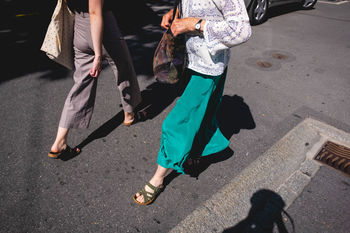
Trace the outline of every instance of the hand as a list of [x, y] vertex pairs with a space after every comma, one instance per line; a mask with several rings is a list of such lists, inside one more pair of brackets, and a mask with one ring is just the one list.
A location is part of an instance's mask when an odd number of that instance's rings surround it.
[[164, 15], [163, 14], [161, 25], [162, 28], [167, 29], [168, 29], [173, 18], [173, 10], [170, 10], [169, 12]]
[[102, 69], [101, 61], [101, 57], [99, 56], [95, 56], [92, 66], [91, 70], [90, 71], [90, 76], [96, 78], [98, 77]]
[[181, 19], [175, 18], [171, 25], [171, 30], [173, 34], [176, 38], [176, 36], [187, 32], [195, 32], [195, 25], [198, 21], [200, 19], [196, 18], [179, 18]]

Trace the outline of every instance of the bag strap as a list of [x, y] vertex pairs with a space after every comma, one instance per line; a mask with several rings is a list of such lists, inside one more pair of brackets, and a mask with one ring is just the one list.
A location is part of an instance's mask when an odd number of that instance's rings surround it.
[[213, 3], [220, 13], [223, 15], [223, 13], [221, 9], [219, 8], [214, 0], [212, 0]]
[[180, 12], [179, 13], [180, 15], [181, 11], [181, 0], [175, 0], [175, 2], [173, 10], [173, 15], [172, 19], [174, 20], [177, 9], [178, 7]]

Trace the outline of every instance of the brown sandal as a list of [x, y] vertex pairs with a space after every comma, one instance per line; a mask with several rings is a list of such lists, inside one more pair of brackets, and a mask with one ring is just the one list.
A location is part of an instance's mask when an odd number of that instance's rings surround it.
[[48, 154], [48, 157], [52, 158], [57, 159], [61, 156], [65, 154], [69, 154], [78, 153], [80, 152], [80, 149], [78, 148], [73, 149], [67, 145], [66, 144], [66, 148], [59, 152], [54, 152], [50, 151]]

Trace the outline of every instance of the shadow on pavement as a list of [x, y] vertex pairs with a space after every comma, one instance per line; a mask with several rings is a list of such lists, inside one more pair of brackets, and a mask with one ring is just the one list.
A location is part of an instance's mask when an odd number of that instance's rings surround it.
[[[53, 12], [58, 0], [35, 1], [17, 0], [0, 1], [0, 45], [2, 66], [6, 67], [0, 79], [0, 83], [29, 74], [42, 71], [48, 71], [43, 78], [54, 79], [59, 79], [66, 78], [70, 71], [50, 60], [40, 49], [42, 43]], [[114, 1], [113, 11], [124, 36], [125, 36], [134, 62], [136, 73], [140, 75], [152, 76], [152, 59], [155, 48], [162, 34], [162, 29], [160, 28], [161, 16], [159, 16], [171, 8], [173, 2], [169, 0], [129, 0], [127, 1]], [[159, 10], [154, 11], [152, 7]]]
[[[249, 107], [244, 101], [242, 97], [236, 95], [230, 96], [225, 95], [222, 99], [219, 109], [217, 113], [217, 117], [219, 124], [220, 129], [224, 135], [228, 140], [235, 134], [239, 133], [241, 129], [255, 129], [255, 123], [252, 115], [250, 111]], [[216, 163], [221, 162], [228, 159], [233, 156], [234, 152], [230, 148], [226, 148], [226, 149], [218, 153], [203, 157], [189, 158], [187, 162], [184, 165], [186, 175], [187, 174], [198, 179], [199, 175], [204, 171], [212, 164]], [[164, 182], [165, 185], [169, 184], [172, 180], [178, 176], [179, 174], [174, 171], [173, 170], [166, 178]]]
[[60, 77], [65, 77], [69, 71], [48, 59], [44, 53], [40, 51], [41, 44], [43, 40], [45, 33], [56, 3], [54, 0], [49, 0], [44, 2], [38, 1], [16, 0], [0, 1], [0, 45], [2, 66], [6, 67], [3, 71], [0, 80], [0, 84], [5, 81], [35, 72], [50, 70], [60, 73]]
[[[141, 92], [142, 97], [142, 101], [136, 110], [136, 116], [135, 123], [145, 121], [153, 118], [160, 114], [167, 106], [173, 102], [176, 97], [180, 96], [182, 92], [184, 87], [181, 83], [173, 85], [167, 85], [156, 82], [149, 85], [146, 89]], [[124, 112], [120, 111], [114, 116], [95, 130], [79, 144], [75, 146], [81, 150], [87, 145], [93, 141], [107, 136], [112, 132], [120, 125], [121, 125], [124, 119]], [[76, 153], [58, 157], [63, 161], [67, 161], [79, 155], [80, 154]]]
[[189, 175], [191, 177], [198, 179], [199, 175], [203, 172], [211, 165], [215, 163], [221, 162], [226, 160], [233, 156], [234, 153], [231, 148], [230, 149], [229, 147], [224, 150], [220, 152], [206, 156], [201, 157], [189, 158], [184, 165], [185, 173]]
[[241, 129], [248, 129], [250, 130], [255, 128], [256, 126], [251, 112], [249, 106], [245, 103], [243, 98], [239, 96], [235, 95], [233, 96], [229, 96], [225, 95], [222, 99], [220, 107], [217, 114], [217, 118], [219, 125], [221, 131], [225, 137], [229, 140], [233, 134], [238, 134]]
[[[271, 233], [275, 232], [282, 233], [289, 233], [281, 215], [284, 214], [292, 224], [292, 231], [290, 232], [295, 232], [294, 227], [294, 222], [293, 220], [284, 209], [285, 205], [284, 201], [280, 195], [270, 190], [262, 189], [253, 194], [250, 200], [251, 202], [251, 208], [247, 217], [236, 225], [230, 228], [224, 230], [223, 233]], [[277, 226], [277, 231], [274, 231], [274, 226]]]
[[141, 92], [142, 100], [141, 104], [138, 106], [138, 110], [139, 114], [138, 113], [139, 120], [144, 121], [148, 119], [152, 119], [158, 115], [167, 107], [178, 97], [182, 95], [185, 85], [180, 83], [172, 85], [163, 84], [158, 82], [153, 82], [155, 83], [150, 84], [146, 89]]

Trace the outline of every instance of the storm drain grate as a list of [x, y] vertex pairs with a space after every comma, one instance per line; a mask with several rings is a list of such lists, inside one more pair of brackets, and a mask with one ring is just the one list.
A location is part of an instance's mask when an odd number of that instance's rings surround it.
[[349, 175], [350, 175], [350, 148], [328, 141], [322, 146], [322, 148], [321, 149], [316, 156], [315, 159], [325, 164], [343, 172]]

